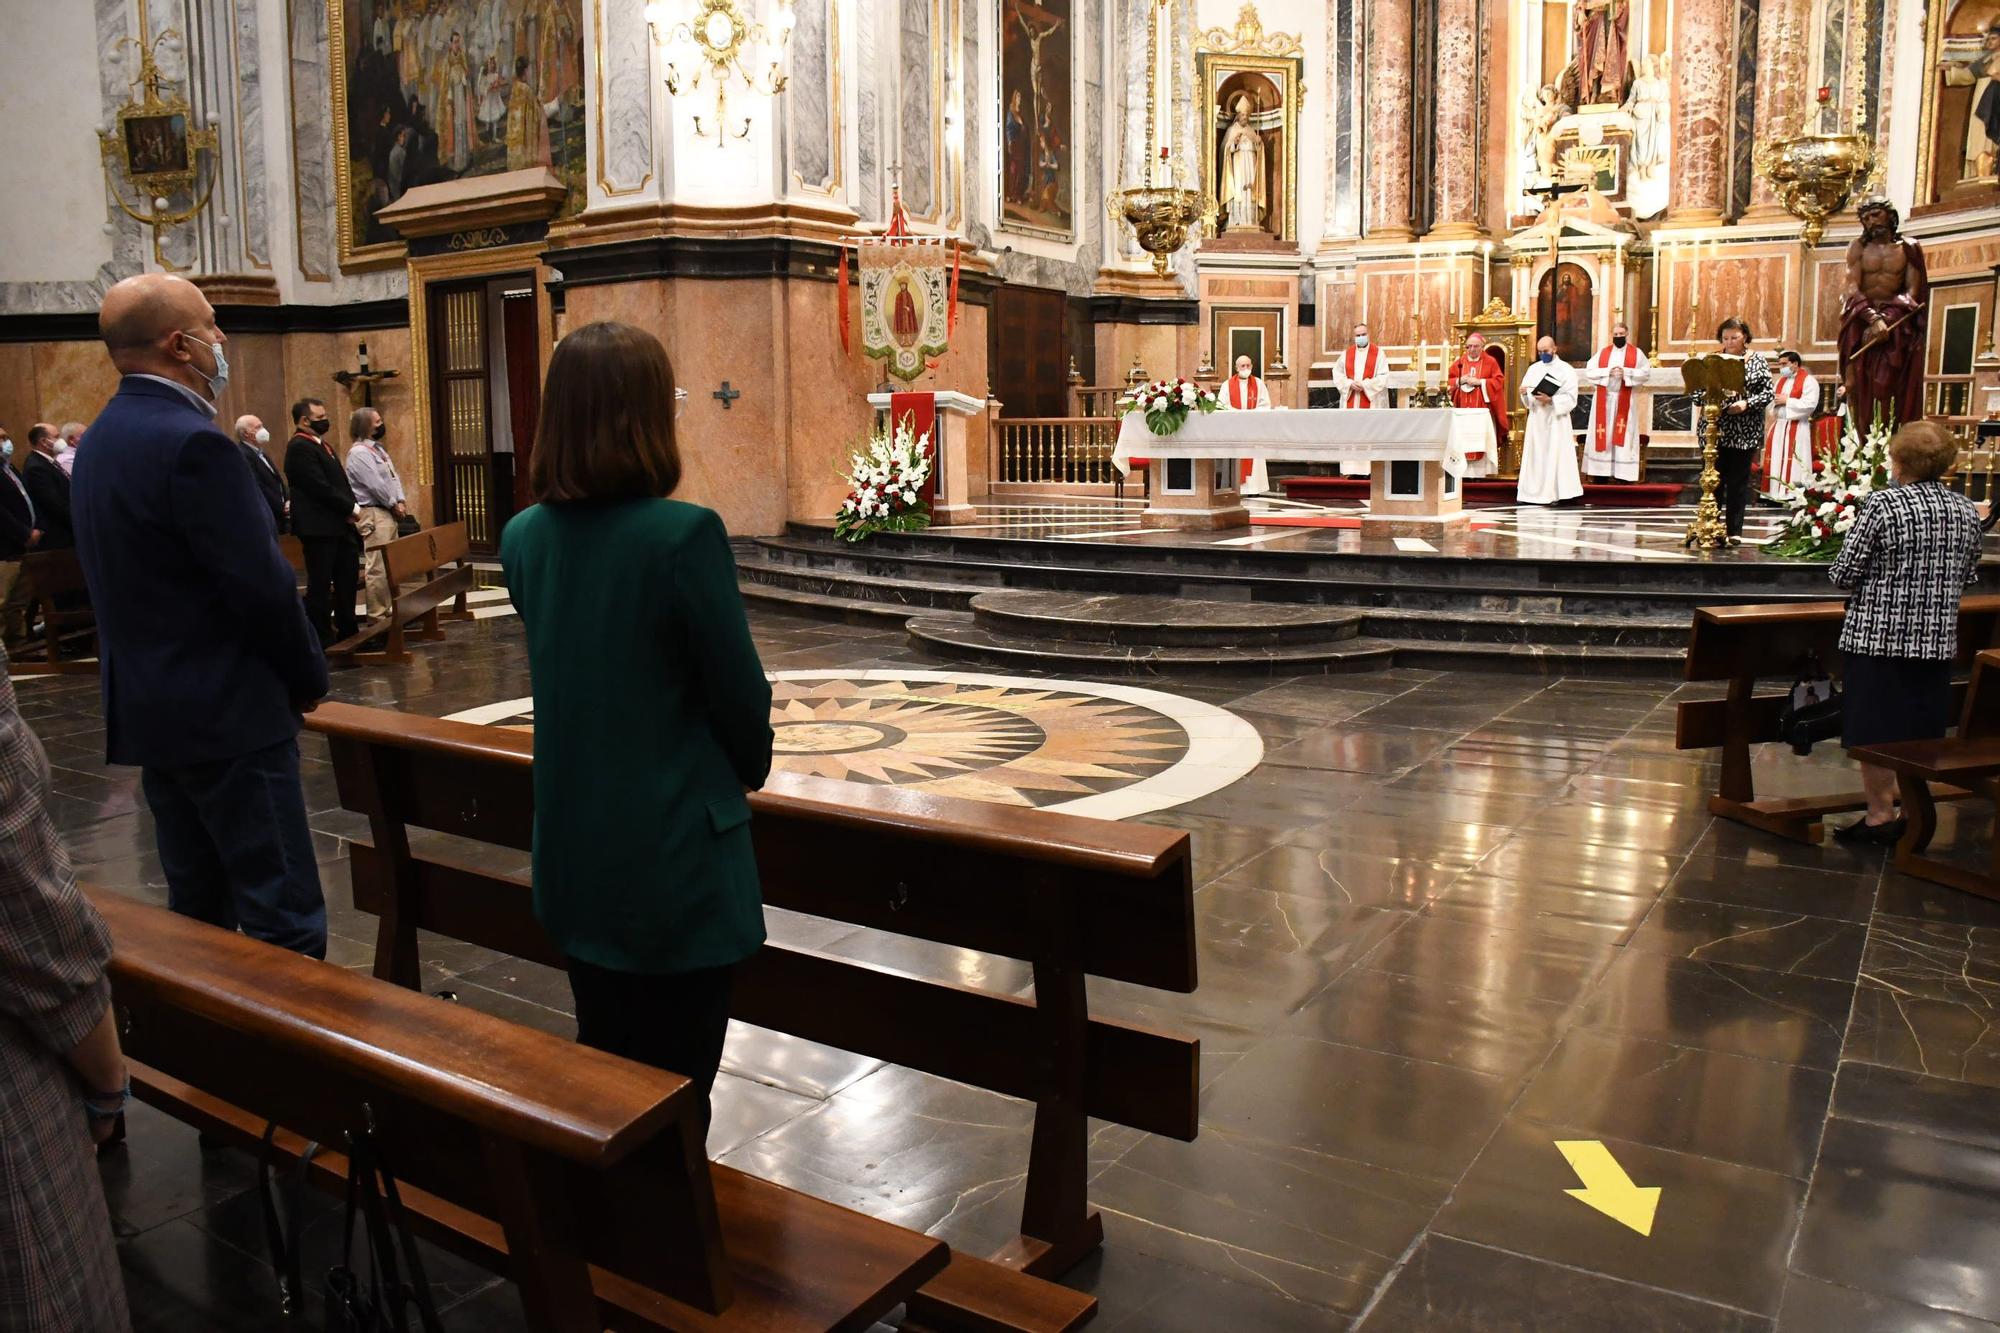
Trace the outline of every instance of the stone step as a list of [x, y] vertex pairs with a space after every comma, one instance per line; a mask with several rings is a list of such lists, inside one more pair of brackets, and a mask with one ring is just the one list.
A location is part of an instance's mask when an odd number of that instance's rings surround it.
[[1278, 645], [1321, 645], [1356, 637], [1363, 612], [1298, 603], [1214, 602], [1136, 594], [1100, 594], [1018, 589], [979, 593], [970, 600], [976, 623], [996, 634], [1137, 648], [1196, 647], [1237, 650]]
[[791, 565], [752, 555], [737, 559], [739, 577], [742, 582], [835, 598], [846, 598], [887, 603], [902, 607], [906, 613], [921, 609], [970, 610], [970, 602], [980, 589], [960, 583], [904, 577], [879, 577], [848, 572], [833, 568], [824, 569]]
[[1567, 616], [1510, 611], [1494, 612], [1465, 609], [1441, 611], [1384, 608], [1364, 611], [1359, 633], [1372, 637], [1400, 641], [1462, 643], [1567, 645], [1612, 648], [1657, 647], [1683, 652], [1689, 637], [1690, 621], [1671, 617]]
[[1326, 643], [1265, 644], [1230, 648], [1219, 645], [1127, 645], [999, 632], [967, 617], [920, 615], [909, 620], [908, 629], [913, 646], [941, 656], [1016, 669], [1083, 671], [1095, 675], [1176, 675], [1208, 673], [1292, 675], [1383, 670], [1392, 665], [1395, 650], [1388, 645], [1355, 637]]
[[739, 590], [746, 602], [786, 613], [858, 625], [877, 626], [886, 629], [900, 628], [913, 612], [912, 607], [895, 603], [827, 595], [739, 579]]

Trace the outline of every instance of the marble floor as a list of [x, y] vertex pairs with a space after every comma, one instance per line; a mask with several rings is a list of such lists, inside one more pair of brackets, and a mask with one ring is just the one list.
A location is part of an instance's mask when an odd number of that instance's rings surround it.
[[[1881, 854], [1789, 845], [1706, 815], [1713, 758], [1672, 749], [1672, 686], [1397, 670], [1376, 675], [1152, 683], [1161, 691], [1229, 713], [1255, 732], [1262, 756], [1244, 776], [1134, 817], [1190, 830], [1197, 869], [1201, 987], [1185, 998], [1094, 989], [1097, 1008], [1200, 1034], [1204, 1042], [1202, 1134], [1188, 1145], [1105, 1127], [1094, 1139], [1092, 1196], [1105, 1215], [1106, 1247], [1067, 1279], [1100, 1295], [1099, 1330], [1626, 1333], [1971, 1333], [2000, 1325], [2000, 908], [1886, 872]], [[1024, 1105], [794, 1040], [739, 1028], [730, 1041], [710, 1149], [734, 1165], [984, 1251], [1014, 1229], [1030, 1118]], [[193, 1131], [142, 1109], [127, 1148], [102, 1160], [140, 1330], [278, 1328], [248, 1157], [197, 1148]], [[83, 877], [156, 902], [165, 896], [135, 773], [107, 767], [93, 682], [24, 681], [21, 702], [56, 764], [53, 808]], [[337, 698], [440, 716], [484, 709], [518, 723], [529, 686], [519, 622], [499, 604], [406, 667], [337, 672]], [[794, 681], [913, 679], [945, 669], [882, 631], [760, 614], [753, 621], [767, 668]], [[466, 946], [430, 947], [431, 984], [491, 1013], [569, 1034], [568, 990], [561, 974]], [[1020, 966], [773, 913], [773, 934], [898, 967], [1012, 990], [1027, 985]], [[322, 745], [308, 737], [306, 787], [340, 964], [367, 966], [373, 925], [348, 906], [344, 839], [360, 824], [339, 809]], [[1598, 1142], [1637, 1185], [1661, 1190], [1648, 1235], [1587, 1206], [1561, 1143]], [[437, 1254], [431, 1270], [454, 1331], [521, 1328], [511, 1289]], [[1771, 752], [1757, 758], [1760, 791], [1805, 793], [1851, 786], [1837, 758]], [[330, 1263], [338, 1216], [316, 1200], [306, 1236], [308, 1275]], [[1002, 726], [979, 742], [1011, 756], [1024, 741]], [[1985, 833], [1952, 817], [1943, 837], [1970, 845]], [[1018, 681], [1028, 694], [1084, 683]]]

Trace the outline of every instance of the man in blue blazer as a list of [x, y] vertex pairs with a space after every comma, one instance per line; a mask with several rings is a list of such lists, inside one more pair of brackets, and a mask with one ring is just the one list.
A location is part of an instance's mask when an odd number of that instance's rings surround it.
[[100, 307], [100, 331], [122, 383], [91, 429], [92, 450], [78, 452], [71, 496], [77, 545], [98, 625], [109, 762], [140, 766], [173, 910], [320, 958], [326, 951], [325, 907], [306, 817], [297, 740], [301, 718], [328, 690], [327, 669], [254, 479], [235, 443], [214, 422], [214, 399], [228, 379], [225, 342], [210, 304], [195, 286], [172, 275], [146, 274], [115, 284]]

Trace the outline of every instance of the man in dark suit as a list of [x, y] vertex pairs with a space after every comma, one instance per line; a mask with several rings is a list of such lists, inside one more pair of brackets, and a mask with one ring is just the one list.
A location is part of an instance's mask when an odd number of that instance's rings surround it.
[[357, 528], [360, 512], [343, 467], [325, 438], [332, 425], [323, 401], [307, 397], [292, 406], [294, 433], [287, 445], [284, 469], [292, 494], [291, 524], [303, 547], [307, 580], [305, 611], [323, 645], [348, 638], [357, 631], [356, 598], [361, 555], [361, 539]]
[[56, 452], [61, 440], [54, 425], [47, 423], [38, 423], [31, 427], [28, 437], [31, 451], [22, 470], [22, 479], [37, 516], [37, 525], [44, 533], [37, 549], [61, 549], [75, 546], [71, 505], [71, 479], [56, 462]]
[[327, 670], [253, 481], [234, 442], [214, 424], [213, 398], [228, 380], [225, 340], [200, 289], [173, 275], [147, 274], [117, 282], [103, 299], [99, 328], [122, 383], [90, 430], [92, 449], [78, 454], [73, 491], [79, 553], [98, 626], [109, 762], [141, 766], [172, 910], [319, 958], [326, 952], [325, 908], [305, 809], [297, 741], [301, 715], [328, 690]]
[[42, 535], [36, 524], [34, 508], [23, 481], [11, 463], [15, 447], [4, 428], [0, 428], [0, 637], [24, 634], [27, 627], [22, 623], [25, 600], [20, 594], [21, 561], [27, 552], [38, 547]]
[[237, 442], [272, 516], [276, 533], [283, 535], [288, 531], [290, 503], [285, 482], [266, 451], [271, 435], [259, 418], [253, 415], [246, 415], [237, 419], [234, 429]]

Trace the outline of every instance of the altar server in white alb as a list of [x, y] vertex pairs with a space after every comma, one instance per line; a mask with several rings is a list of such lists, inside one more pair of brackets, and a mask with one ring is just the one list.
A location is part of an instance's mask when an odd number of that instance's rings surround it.
[[1822, 394], [1820, 382], [1804, 366], [1800, 354], [1790, 350], [1780, 353], [1775, 365], [1774, 396], [1775, 411], [1767, 436], [1764, 455], [1765, 495], [1772, 500], [1786, 502], [1811, 479], [1814, 469], [1814, 419]]
[[1577, 441], [1570, 418], [1578, 399], [1578, 378], [1575, 369], [1556, 356], [1556, 342], [1546, 335], [1537, 342], [1537, 359], [1529, 365], [1523, 377], [1520, 394], [1528, 413], [1516, 498], [1522, 504], [1550, 504], [1581, 497], [1583, 492], [1577, 457]]
[[[1245, 353], [1236, 357], [1233, 375], [1221, 391], [1219, 404], [1224, 410], [1270, 411], [1273, 407], [1263, 379], [1255, 374], [1252, 359]], [[1269, 490], [1265, 461], [1261, 459], [1243, 460], [1243, 475], [1242, 494], [1263, 494]]]
[[[1380, 348], [1373, 345], [1368, 325], [1358, 324], [1354, 326], [1352, 344], [1335, 360], [1332, 375], [1343, 408], [1356, 409], [1387, 408], [1390, 404], [1386, 375], [1388, 367]], [[1371, 469], [1367, 461], [1344, 460], [1339, 467], [1344, 476], [1369, 477]]]
[[1637, 482], [1640, 477], [1640, 442], [1646, 421], [1647, 397], [1639, 388], [1649, 382], [1651, 366], [1644, 352], [1630, 340], [1628, 328], [1623, 322], [1613, 325], [1611, 344], [1600, 350], [1582, 370], [1583, 378], [1595, 387], [1590, 424], [1585, 439], [1582, 469], [1585, 476], [1612, 478], [1622, 482]]

